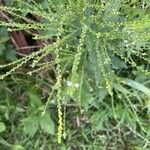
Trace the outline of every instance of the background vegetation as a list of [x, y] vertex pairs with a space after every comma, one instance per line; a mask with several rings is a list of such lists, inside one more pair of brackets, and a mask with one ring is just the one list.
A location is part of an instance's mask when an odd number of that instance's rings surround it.
[[0, 103], [0, 149], [24, 150], [113, 150], [150, 150], [150, 0], [38, 0], [16, 0], [0, 1]]

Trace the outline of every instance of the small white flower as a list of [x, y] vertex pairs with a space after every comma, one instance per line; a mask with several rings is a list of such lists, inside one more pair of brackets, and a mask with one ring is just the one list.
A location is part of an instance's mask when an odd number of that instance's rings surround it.
[[137, 109], [137, 106], [135, 105], [132, 106], [136, 109]]
[[71, 87], [72, 86], [72, 82], [70, 81], [65, 81], [67, 82], [67, 86]]
[[69, 47], [69, 45], [67, 43], [66, 46], [67, 50]]
[[77, 88], [79, 88], [79, 84], [77, 83], [76, 83], [73, 85]]
[[117, 97], [120, 99], [123, 97], [120, 95]]
[[84, 110], [82, 108], [80, 112], [82, 113], [80, 114], [83, 114]]
[[91, 89], [90, 88], [90, 92], [93, 92], [95, 90]]
[[126, 40], [124, 40], [124, 43], [128, 43], [128, 41]]

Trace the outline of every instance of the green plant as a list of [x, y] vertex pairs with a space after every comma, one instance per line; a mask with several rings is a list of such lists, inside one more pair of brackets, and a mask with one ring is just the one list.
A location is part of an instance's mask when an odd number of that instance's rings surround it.
[[2, 63], [4, 60], [4, 59], [8, 61], [15, 61], [16, 60], [16, 56], [14, 51], [12, 49], [12, 45], [8, 44], [10, 42], [7, 42], [11, 39], [10, 38], [9, 36], [6, 28], [2, 27], [1, 29], [0, 27], [0, 38], [1, 36], [0, 41], [0, 56]]
[[[46, 41], [46, 44], [39, 50], [8, 64], [0, 65], [0, 68], [11, 67], [10, 71], [5, 72], [0, 78], [3, 79], [9, 75], [14, 73], [16, 70], [24, 65], [29, 61], [31, 70], [27, 74], [31, 75], [40, 71], [48, 69], [52, 71], [54, 75], [54, 85], [50, 88], [49, 97], [43, 109], [43, 116], [46, 112], [46, 110], [53, 99], [56, 100], [58, 112], [58, 141], [60, 144], [64, 129], [62, 105], [67, 105], [72, 99], [79, 106], [80, 110], [89, 110], [93, 105], [99, 109], [98, 116], [102, 113], [101, 118], [95, 117], [96, 113], [93, 120], [99, 124], [98, 130], [103, 130], [107, 121], [109, 125], [113, 124], [117, 128], [124, 128], [128, 131], [129, 130], [144, 140], [146, 147], [149, 142], [149, 134], [147, 131], [149, 128], [141, 116], [142, 115], [149, 119], [148, 111], [149, 107], [150, 89], [143, 84], [139, 83], [136, 77], [141, 76], [148, 79], [150, 75], [149, 68], [150, 61], [149, 60], [149, 47], [150, 37], [149, 28], [150, 24], [149, 1], [132, 1], [132, 2], [118, 0], [100, 1], [85, 0], [81, 1], [69, 0], [46, 0], [42, 2], [29, 1], [25, 2], [15, 1], [9, 6], [0, 6], [0, 10], [10, 14], [15, 19], [11, 23], [3, 21], [0, 21], [0, 25], [8, 28], [8, 31], [24, 30], [32, 34], [33, 39]], [[37, 18], [35, 21], [28, 18], [28, 14], [31, 14]], [[43, 60], [51, 53], [52, 58], [45, 61]], [[137, 10], [142, 10], [141, 14], [137, 15]], [[51, 43], [47, 41], [52, 39], [55, 41]], [[107, 114], [103, 119], [103, 111]], [[127, 111], [121, 110], [125, 107]], [[139, 128], [141, 134], [137, 133]], [[142, 6], [143, 2], [145, 3], [144, 8]], [[130, 5], [134, 5], [133, 9]], [[95, 105], [102, 105], [100, 107]], [[149, 83], [145, 85], [149, 86]], [[127, 122], [128, 124], [124, 127]], [[124, 73], [125, 71], [129, 73]], [[121, 112], [123, 116], [120, 115]]]

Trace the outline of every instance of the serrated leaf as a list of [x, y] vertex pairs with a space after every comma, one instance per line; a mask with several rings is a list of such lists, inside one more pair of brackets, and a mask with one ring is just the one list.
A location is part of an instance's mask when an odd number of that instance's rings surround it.
[[22, 125], [23, 123], [23, 131], [27, 134], [32, 137], [34, 136], [38, 129], [39, 121], [39, 117], [37, 116], [28, 116], [30, 117], [23, 119], [25, 120], [21, 120], [23, 121]]
[[55, 132], [55, 127], [54, 123], [51, 118], [49, 114], [47, 113], [45, 113], [45, 115], [41, 117], [40, 121], [40, 125], [42, 129], [46, 132], [50, 134], [54, 134]]

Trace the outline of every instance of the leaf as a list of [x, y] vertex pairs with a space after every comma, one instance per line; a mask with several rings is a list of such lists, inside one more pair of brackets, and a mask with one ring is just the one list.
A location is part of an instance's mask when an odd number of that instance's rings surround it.
[[34, 115], [30, 116], [26, 118], [23, 120], [22, 119], [23, 123], [22, 123], [24, 127], [23, 126], [23, 131], [27, 134], [32, 137], [34, 136], [38, 129], [39, 121], [39, 117], [37, 116], [32, 116]]
[[146, 87], [142, 84], [136, 81], [129, 79], [125, 79], [121, 82], [129, 86], [142, 92], [149, 96], [150, 96], [150, 89]]
[[92, 127], [93, 125], [94, 130], [99, 131], [104, 129], [105, 127], [104, 128], [104, 123], [107, 122], [109, 115], [111, 115], [111, 111], [110, 113], [109, 109], [104, 110], [100, 110], [100, 108], [97, 112], [93, 112], [95, 113], [91, 116], [90, 120], [92, 123]]
[[28, 93], [30, 101], [31, 106], [37, 108], [41, 106], [42, 106], [42, 104], [40, 98], [37, 96], [38, 95], [30, 91]]
[[125, 67], [126, 67], [126, 66], [125, 62], [114, 56], [112, 59], [112, 67], [115, 69], [119, 69]]
[[0, 56], [3, 56], [5, 48], [4, 44], [0, 44]]
[[49, 114], [47, 113], [45, 113], [45, 115], [41, 117], [40, 121], [40, 125], [42, 129], [46, 132], [50, 134], [54, 134], [55, 132], [55, 128], [54, 123], [51, 118]]
[[24, 109], [20, 107], [16, 107], [16, 112], [19, 113], [25, 112], [25, 110]]
[[2, 122], [0, 122], [0, 133], [4, 132], [6, 129], [6, 127], [4, 123]]
[[0, 138], [0, 144], [5, 146], [6, 148], [6, 146], [9, 147], [12, 145], [10, 144], [6, 141], [6, 140], [1, 137]]
[[112, 86], [115, 88], [115, 89], [125, 94], [129, 94], [131, 92], [120, 84], [116, 83]]
[[5, 48], [5, 59], [12, 62], [13, 61], [17, 60], [16, 53], [14, 50], [13, 51], [11, 46], [7, 46], [7, 48]]
[[0, 43], [3, 42], [8, 41], [10, 39], [6, 28], [0, 28]]
[[21, 145], [13, 145], [12, 148], [12, 150], [24, 150], [24, 147]]
[[92, 99], [92, 97], [89, 86], [87, 83], [85, 78], [83, 77], [85, 77], [83, 72], [81, 72], [79, 77], [79, 81], [77, 82], [79, 82], [79, 86], [75, 94], [75, 96], [77, 100], [77, 102], [80, 107], [82, 106], [86, 109], [88, 109], [88, 105], [89, 105]]
[[147, 22], [138, 23], [134, 24], [134, 28], [136, 31], [140, 31], [149, 30], [150, 24], [150, 22], [147, 21]]
[[87, 7], [84, 12], [84, 14], [86, 17], [90, 17], [91, 16], [93, 12], [93, 8], [91, 7]]

